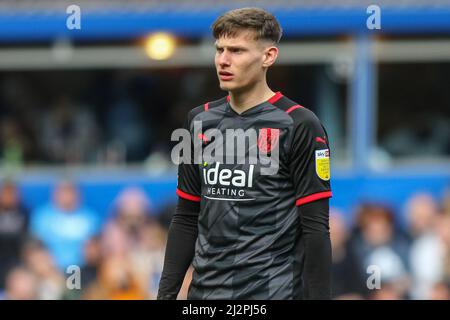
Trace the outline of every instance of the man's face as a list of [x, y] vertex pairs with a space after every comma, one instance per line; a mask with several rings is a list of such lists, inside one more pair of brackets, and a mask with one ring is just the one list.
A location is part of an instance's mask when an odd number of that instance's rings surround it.
[[78, 192], [75, 186], [68, 182], [61, 182], [56, 188], [54, 194], [54, 200], [57, 206], [63, 210], [69, 212], [76, 209], [78, 207], [79, 201]]
[[216, 45], [215, 64], [217, 73], [221, 89], [227, 91], [237, 91], [244, 90], [252, 86], [258, 82], [264, 80], [265, 71], [268, 67], [266, 54], [269, 47], [268, 43], [264, 41], [259, 41], [254, 39], [254, 32], [249, 30], [242, 30], [233, 37], [227, 37], [223, 36], [216, 40], [215, 47]]

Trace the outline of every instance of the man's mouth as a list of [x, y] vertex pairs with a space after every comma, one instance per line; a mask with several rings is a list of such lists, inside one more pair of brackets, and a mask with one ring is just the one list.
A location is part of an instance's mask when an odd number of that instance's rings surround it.
[[219, 78], [223, 81], [228, 81], [232, 80], [234, 76], [233, 75], [232, 73], [225, 71], [219, 71]]

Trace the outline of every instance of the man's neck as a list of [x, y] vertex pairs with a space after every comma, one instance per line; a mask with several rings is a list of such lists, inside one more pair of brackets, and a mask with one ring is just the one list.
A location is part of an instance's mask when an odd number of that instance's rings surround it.
[[255, 87], [250, 90], [238, 92], [230, 92], [230, 103], [233, 110], [240, 114], [250, 109], [255, 106], [260, 104], [270, 99], [275, 93], [265, 84], [259, 87]]

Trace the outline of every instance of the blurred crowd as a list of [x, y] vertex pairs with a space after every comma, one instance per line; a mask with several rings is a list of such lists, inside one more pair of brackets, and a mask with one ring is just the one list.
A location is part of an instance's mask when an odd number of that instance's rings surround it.
[[349, 224], [343, 214], [333, 209], [330, 216], [330, 225], [333, 254], [333, 294], [335, 299], [379, 299], [383, 300], [410, 299], [450, 299], [450, 199], [449, 195], [440, 203], [424, 192], [412, 196], [405, 205], [405, 223], [401, 223], [400, 216], [387, 206], [374, 203], [364, 203], [359, 205]]
[[[148, 194], [136, 187], [128, 187], [121, 191], [114, 200], [112, 213], [103, 219], [85, 204], [75, 182], [63, 179], [55, 185], [48, 203], [35, 208], [29, 208], [23, 203], [17, 186], [13, 181], [5, 180], [0, 185], [0, 299], [155, 299], [162, 270], [168, 226], [173, 209], [156, 216], [149, 213], [152, 204]], [[389, 207], [375, 203], [361, 203], [353, 215], [346, 215], [333, 209], [330, 216], [331, 237], [333, 252], [333, 299], [450, 299], [450, 196], [438, 203], [429, 194], [414, 194], [405, 205], [406, 224], [399, 223], [397, 215]], [[192, 270], [188, 271], [179, 297], [185, 300]]]
[[[2, 299], [155, 299], [163, 264], [167, 225], [149, 214], [150, 200], [143, 191], [135, 187], [125, 188], [114, 201], [114, 210], [105, 221], [101, 221], [98, 214], [85, 206], [76, 185], [69, 180], [62, 180], [55, 186], [49, 203], [29, 211], [22, 202], [16, 185], [10, 181], [5, 181], [0, 187], [0, 294]], [[185, 297], [187, 288], [185, 284], [180, 294], [181, 299]]]

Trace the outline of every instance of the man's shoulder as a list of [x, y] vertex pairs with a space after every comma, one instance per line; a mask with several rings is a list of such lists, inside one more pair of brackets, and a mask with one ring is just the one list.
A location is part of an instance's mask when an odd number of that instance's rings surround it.
[[273, 105], [283, 111], [292, 119], [294, 126], [304, 125], [319, 124], [320, 120], [319, 119], [314, 112], [307, 107], [283, 95], [280, 99], [273, 103]]
[[189, 111], [188, 116], [188, 120], [190, 121], [195, 117], [205, 112], [209, 112], [211, 110], [219, 107], [223, 105], [227, 102], [227, 98], [226, 96], [219, 99], [213, 101], [209, 101], [195, 107]]

